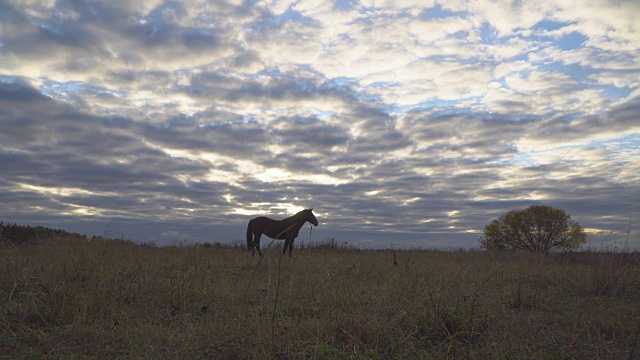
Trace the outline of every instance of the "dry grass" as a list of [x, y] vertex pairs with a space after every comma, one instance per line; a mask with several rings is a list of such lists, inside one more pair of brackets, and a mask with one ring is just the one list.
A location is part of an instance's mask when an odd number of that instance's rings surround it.
[[12, 358], [197, 358], [475, 358], [479, 359], [552, 358], [587, 358], [640, 359], [640, 258], [638, 254], [582, 253], [542, 256], [514, 253], [398, 251], [398, 266], [393, 266], [393, 252], [323, 248], [295, 250], [292, 259], [279, 257], [279, 249], [269, 249], [261, 261], [239, 249], [218, 247], [140, 247], [123, 241], [79, 240], [71, 241], [43, 241], [15, 246], [0, 245], [0, 356]]

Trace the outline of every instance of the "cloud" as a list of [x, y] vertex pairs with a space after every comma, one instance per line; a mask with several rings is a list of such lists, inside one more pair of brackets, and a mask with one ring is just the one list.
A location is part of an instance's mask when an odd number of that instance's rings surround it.
[[161, 246], [166, 245], [176, 245], [180, 246], [185, 245], [189, 245], [191, 241], [190, 235], [185, 234], [181, 234], [180, 232], [173, 230], [163, 230], [160, 234], [157, 245]]
[[610, 229], [637, 212], [638, 186], [638, 114], [640, 74], [635, 2], [577, 4], [571, 1], [529, 3], [376, 1], [354, 2], [273, 1], [261, 2], [221, 1], [148, 1], [141, 3], [79, 1], [38, 3], [11, 1], [0, 4], [0, 127], [0, 157], [2, 169], [0, 200], [7, 208], [0, 216], [7, 221], [62, 223], [100, 233], [113, 218], [122, 231], [140, 239], [171, 237], [198, 240], [229, 240], [241, 236], [248, 217], [262, 213], [281, 218], [305, 207], [314, 207], [322, 225], [313, 234], [369, 243], [432, 246], [472, 246], [484, 224], [508, 210], [539, 202], [563, 207], [592, 229]]
[[588, 145], [598, 141], [613, 139], [628, 135], [637, 134], [640, 130], [640, 126], [635, 115], [640, 103], [640, 98], [634, 98], [612, 107], [606, 113], [594, 115], [559, 117], [542, 123], [520, 140], [519, 146], [525, 151], [543, 148], [559, 148], [564, 146], [584, 144]]

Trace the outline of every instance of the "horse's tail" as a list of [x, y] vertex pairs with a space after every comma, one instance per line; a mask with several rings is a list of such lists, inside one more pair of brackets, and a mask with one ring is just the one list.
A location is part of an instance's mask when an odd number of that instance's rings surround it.
[[253, 243], [253, 234], [252, 230], [253, 226], [253, 220], [254, 219], [250, 220], [248, 224], [246, 236], [247, 240], [247, 246], [248, 250], [251, 250]]

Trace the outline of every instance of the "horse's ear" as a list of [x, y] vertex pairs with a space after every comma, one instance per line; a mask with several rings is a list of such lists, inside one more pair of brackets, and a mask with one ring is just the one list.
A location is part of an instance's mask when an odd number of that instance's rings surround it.
[[312, 211], [313, 209], [314, 208], [310, 208], [309, 211]]

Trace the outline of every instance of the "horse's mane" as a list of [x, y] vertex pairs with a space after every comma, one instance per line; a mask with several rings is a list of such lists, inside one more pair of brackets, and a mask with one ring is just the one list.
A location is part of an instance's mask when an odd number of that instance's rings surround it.
[[294, 215], [290, 218], [292, 218], [296, 217], [301, 216], [306, 212], [311, 212], [312, 210], [312, 208], [308, 208], [310, 209], [305, 209], [298, 212]]

